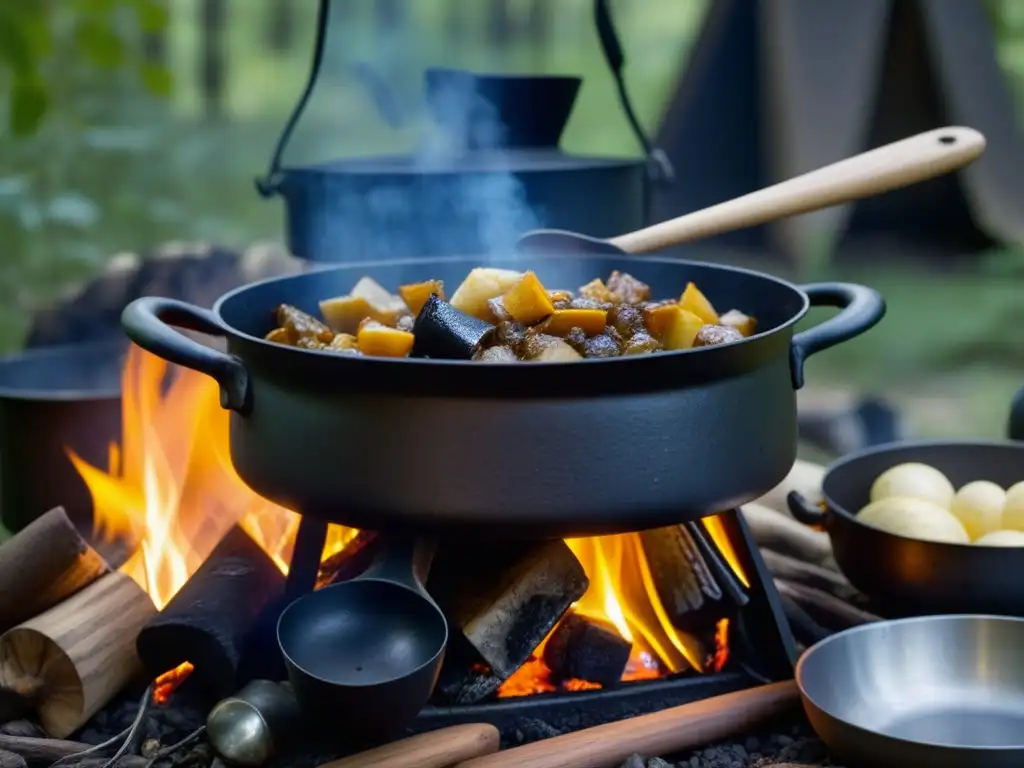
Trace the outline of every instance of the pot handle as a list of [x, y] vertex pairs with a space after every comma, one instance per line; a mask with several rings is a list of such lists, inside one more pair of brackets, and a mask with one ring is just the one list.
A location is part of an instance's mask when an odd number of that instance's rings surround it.
[[877, 291], [857, 284], [830, 282], [810, 284], [800, 287], [810, 300], [810, 306], [828, 306], [842, 308], [839, 314], [814, 327], [796, 334], [792, 340], [791, 353], [791, 369], [793, 385], [796, 390], [804, 385], [804, 364], [807, 357], [855, 337], [870, 329], [881, 320], [886, 310], [885, 302]]
[[795, 519], [799, 522], [809, 526], [823, 526], [825, 522], [826, 513], [820, 509], [817, 505], [811, 502], [802, 494], [798, 491], [789, 491], [786, 498], [789, 509]]
[[248, 371], [238, 357], [202, 345], [176, 330], [182, 328], [216, 336], [225, 336], [225, 330], [213, 312], [182, 301], [159, 297], [142, 297], [131, 302], [124, 310], [121, 317], [122, 326], [130, 339], [141, 348], [168, 361], [207, 375], [219, 383], [222, 407], [244, 414], [251, 408], [251, 396]]

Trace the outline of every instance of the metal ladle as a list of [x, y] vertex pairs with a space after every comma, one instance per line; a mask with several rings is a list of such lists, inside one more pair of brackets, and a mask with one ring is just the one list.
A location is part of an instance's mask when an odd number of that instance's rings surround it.
[[902, 188], [960, 169], [977, 159], [985, 151], [985, 137], [974, 129], [954, 126], [933, 130], [874, 149], [738, 198], [606, 240], [561, 230], [536, 230], [523, 234], [518, 243], [519, 250], [527, 252], [643, 254], [735, 230], [747, 228]]
[[293, 689], [306, 715], [324, 727], [326, 736], [342, 735], [350, 742], [372, 741], [394, 735], [415, 718], [432, 693], [443, 659], [449, 629], [441, 611], [422, 586], [437, 544], [435, 540], [397, 537], [387, 541], [377, 561], [362, 576], [304, 595], [285, 609], [278, 622], [278, 639]]

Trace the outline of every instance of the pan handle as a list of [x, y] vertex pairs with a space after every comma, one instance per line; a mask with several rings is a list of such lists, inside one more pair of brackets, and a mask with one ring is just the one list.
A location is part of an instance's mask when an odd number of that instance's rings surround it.
[[240, 358], [206, 347], [177, 330], [183, 328], [214, 336], [226, 336], [226, 330], [213, 312], [182, 301], [159, 297], [142, 297], [131, 302], [122, 312], [121, 323], [128, 337], [141, 348], [168, 361], [207, 375], [219, 383], [222, 407], [244, 415], [250, 411], [252, 401], [248, 372]]
[[837, 315], [814, 327], [796, 334], [792, 340], [791, 353], [791, 370], [794, 389], [800, 389], [804, 382], [804, 364], [807, 357], [855, 337], [867, 331], [880, 321], [886, 310], [885, 302], [877, 291], [861, 285], [837, 282], [806, 284], [799, 288], [808, 296], [811, 306], [826, 306], [842, 308]]
[[802, 494], [798, 491], [789, 491], [786, 498], [788, 506], [794, 518], [801, 523], [810, 526], [824, 526], [827, 513], [823, 511], [815, 504], [811, 502]]

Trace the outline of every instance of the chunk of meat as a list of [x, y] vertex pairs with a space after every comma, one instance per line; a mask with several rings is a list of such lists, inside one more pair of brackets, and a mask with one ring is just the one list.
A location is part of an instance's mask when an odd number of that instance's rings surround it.
[[[587, 299], [602, 304], [610, 304], [614, 303], [614, 297], [612, 293], [600, 278], [596, 278], [585, 285], [580, 287], [577, 298]], [[585, 307], [573, 307], [576, 308], [587, 308]]]
[[635, 304], [647, 300], [651, 294], [650, 287], [627, 273], [617, 271], [613, 271], [607, 282], [607, 287], [612, 296], [612, 300], [621, 303]]
[[520, 361], [513, 348], [503, 345], [499, 345], [478, 351], [473, 360], [488, 363], [514, 363]]
[[587, 358], [603, 358], [616, 357], [622, 355], [622, 348], [613, 338], [606, 334], [601, 334], [587, 339], [584, 345], [584, 349], [583, 356]]
[[630, 355], [644, 354], [656, 352], [662, 349], [662, 345], [653, 337], [645, 331], [641, 330], [633, 334], [627, 342], [623, 354]]
[[705, 324], [697, 333], [694, 339], [693, 347], [705, 347], [726, 344], [745, 339], [743, 334], [735, 328], [723, 325]]
[[292, 345], [297, 345], [300, 339], [311, 339], [326, 344], [333, 340], [334, 332], [324, 324], [311, 315], [300, 310], [292, 305], [283, 304], [278, 307], [276, 315], [279, 327], [283, 328], [287, 334], [288, 340]]
[[622, 337], [629, 339], [634, 333], [645, 330], [643, 312], [638, 306], [628, 304], [618, 304], [608, 312], [608, 324], [615, 328]]

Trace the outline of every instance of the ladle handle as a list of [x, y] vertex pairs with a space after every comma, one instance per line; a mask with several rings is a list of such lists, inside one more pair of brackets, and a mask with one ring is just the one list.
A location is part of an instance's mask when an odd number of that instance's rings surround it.
[[429, 597], [424, 588], [437, 546], [437, 539], [433, 537], [415, 537], [407, 535], [394, 535], [384, 540], [381, 553], [375, 561], [360, 578], [372, 578], [400, 584]]
[[610, 239], [611, 244], [631, 254], [649, 253], [668, 247], [821, 209], [915, 184], [956, 170], [974, 161], [983, 153], [987, 141], [978, 131], [965, 127], [948, 127], [924, 133], [872, 150], [738, 198]]

